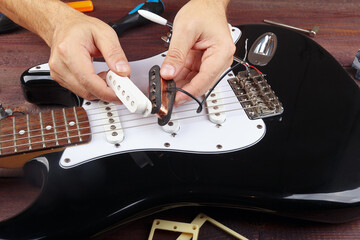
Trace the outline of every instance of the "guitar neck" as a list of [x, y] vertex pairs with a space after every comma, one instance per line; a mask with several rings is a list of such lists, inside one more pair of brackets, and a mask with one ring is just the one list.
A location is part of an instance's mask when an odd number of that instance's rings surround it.
[[60, 149], [66, 146], [78, 144], [87, 142], [91, 139], [90, 126], [86, 111], [81, 107], [74, 107], [65, 109], [65, 108], [44, 113], [32, 114], [28, 114], [18, 117], [9, 117], [0, 121], [0, 166], [6, 167], [7, 164], [1, 163], [6, 158], [8, 162], [10, 157], [14, 155], [27, 154], [33, 152], [43, 151], [56, 149]]

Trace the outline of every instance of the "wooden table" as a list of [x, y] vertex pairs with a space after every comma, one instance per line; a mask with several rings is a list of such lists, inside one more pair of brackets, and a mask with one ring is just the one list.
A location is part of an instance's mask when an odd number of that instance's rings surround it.
[[[316, 25], [320, 26], [320, 30], [314, 40], [330, 52], [350, 74], [354, 75], [355, 71], [350, 67], [355, 55], [360, 46], [360, 16], [358, 0], [316, 0], [303, 2], [291, 0], [283, 1], [262, 0], [246, 1], [233, 0], [230, 4], [228, 10], [228, 21], [233, 25], [260, 23], [265, 19], [272, 20], [308, 29]], [[290, 219], [260, 213], [225, 209], [208, 209], [193, 207], [189, 207], [165, 211], [142, 219], [124, 226], [110, 234], [104, 239], [147, 239], [153, 219], [157, 218], [176, 221], [190, 222], [199, 212], [203, 212], [250, 239], [360, 239], [360, 220], [342, 224], [323, 224]], [[22, 30], [6, 35], [0, 35], [0, 102], [7, 108], [27, 113], [40, 111], [46, 107], [39, 107], [25, 101], [21, 91], [19, 79], [22, 72], [28, 68], [37, 64], [47, 62], [49, 57], [49, 49], [40, 38], [26, 30]], [[168, 31], [164, 27], [152, 24], [128, 31], [120, 40], [127, 56], [130, 61], [146, 58], [167, 50], [159, 38]], [[25, 182], [21, 177], [0, 179], [0, 220], [5, 219], [25, 208], [37, 195], [39, 190]], [[95, 11], [87, 14], [97, 17], [106, 22], [121, 18], [142, 0], [124, 0], [120, 1], [102, 0], [94, 0]], [[199, 239], [235, 239], [208, 223], [201, 228]], [[173, 22], [176, 12], [188, 1], [165, 0], [166, 9], [163, 16]], [[161, 232], [156, 235], [156, 239], [176, 239], [176, 235]]]

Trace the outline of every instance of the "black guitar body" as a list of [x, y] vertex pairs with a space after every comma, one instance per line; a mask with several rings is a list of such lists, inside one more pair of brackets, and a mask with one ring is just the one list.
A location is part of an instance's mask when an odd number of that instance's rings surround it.
[[277, 35], [278, 45], [275, 55], [267, 66], [257, 68], [266, 74], [266, 78], [284, 106], [284, 112], [281, 117], [264, 119], [267, 131], [263, 139], [258, 143], [244, 150], [219, 155], [182, 153], [165, 151], [125, 153], [96, 160], [68, 169], [61, 168], [59, 164], [60, 152], [46, 155], [48, 170], [43, 166], [44, 180], [43, 189], [37, 200], [19, 215], [0, 223], [0, 239], [64, 239], [78, 237], [78, 239], [94, 237], [106, 230], [127, 222], [170, 207], [196, 205], [241, 208], [267, 212], [292, 217], [333, 223], [349, 221], [360, 217], [360, 90], [351, 78], [328, 52], [306, 36], [281, 28], [263, 25], [246, 25], [238, 27], [242, 30], [242, 36], [237, 45], [237, 56], [242, 59], [244, 55], [244, 43], [247, 38], [249, 47], [262, 33], [271, 32]]

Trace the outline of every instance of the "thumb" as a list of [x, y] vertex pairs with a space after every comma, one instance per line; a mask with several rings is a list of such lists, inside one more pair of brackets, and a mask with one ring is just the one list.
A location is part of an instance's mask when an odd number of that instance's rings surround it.
[[177, 35], [173, 34], [169, 48], [163, 63], [161, 67], [160, 72], [161, 77], [167, 80], [169, 80], [175, 78], [184, 66], [185, 65], [186, 57], [192, 46], [191, 41], [188, 39], [182, 37], [177, 37]]

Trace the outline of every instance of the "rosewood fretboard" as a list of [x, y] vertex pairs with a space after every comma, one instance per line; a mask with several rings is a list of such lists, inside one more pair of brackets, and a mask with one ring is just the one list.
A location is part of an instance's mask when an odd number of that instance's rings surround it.
[[82, 143], [89, 141], [91, 137], [88, 117], [85, 110], [81, 107], [55, 110], [49, 112], [20, 116], [22, 117], [9, 117], [0, 121], [0, 158], [5, 156], [29, 152], [62, 147]]

